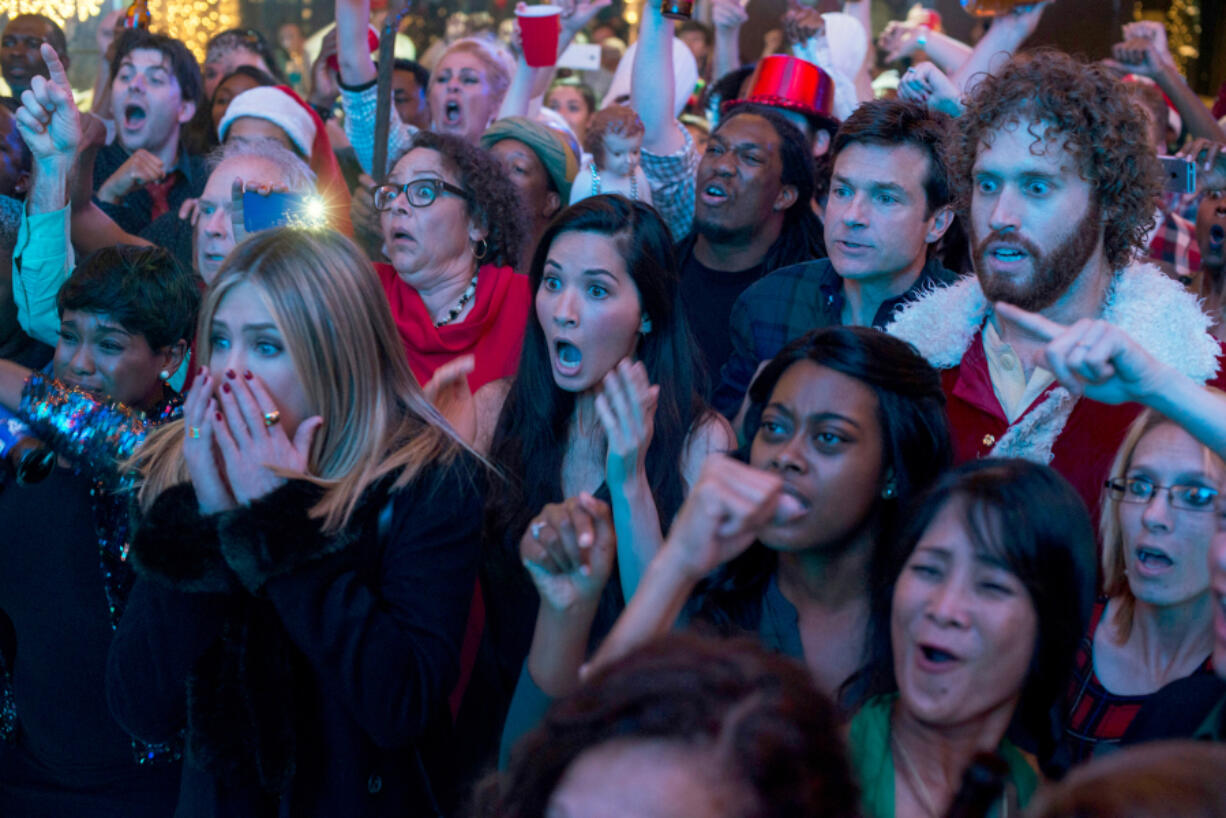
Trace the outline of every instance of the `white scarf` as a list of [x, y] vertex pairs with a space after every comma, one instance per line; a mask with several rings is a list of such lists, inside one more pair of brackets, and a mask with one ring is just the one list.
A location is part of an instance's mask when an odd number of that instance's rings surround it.
[[[1209, 333], [1210, 319], [1201, 308], [1195, 296], [1151, 264], [1137, 262], [1115, 273], [1099, 317], [1123, 330], [1154, 358], [1202, 384], [1217, 374], [1220, 345]], [[944, 369], [958, 365], [992, 309], [974, 275], [965, 277], [950, 286], [931, 289], [906, 308], [886, 327], [887, 332], [912, 344], [935, 368]], [[1052, 462], [1052, 448], [1078, 400], [1063, 386], [1055, 386], [1040, 403], [1013, 424], [992, 449], [993, 456], [1022, 458], [1045, 464]]]

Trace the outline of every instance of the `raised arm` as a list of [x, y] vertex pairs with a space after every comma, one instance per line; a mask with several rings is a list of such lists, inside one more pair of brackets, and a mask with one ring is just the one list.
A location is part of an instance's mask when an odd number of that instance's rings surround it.
[[674, 23], [662, 16], [656, 3], [644, 3], [636, 51], [632, 67], [631, 94], [631, 106], [638, 114], [644, 125], [643, 150], [658, 155], [668, 155], [680, 151], [685, 145], [683, 134], [676, 126], [673, 47]]
[[376, 77], [376, 67], [368, 47], [367, 34], [370, 21], [370, 0], [336, 0], [335, 6], [337, 55], [341, 81], [346, 85], [357, 86], [373, 81]]
[[748, 15], [740, 0], [711, 0], [711, 14], [714, 27], [714, 41], [712, 62], [713, 66], [713, 79], [717, 80], [741, 66], [739, 35], [742, 26], [748, 19]]
[[1120, 71], [1152, 78], [1171, 101], [1182, 118], [1186, 128], [1192, 136], [1226, 143], [1226, 134], [1194, 91], [1189, 87], [1171, 59], [1167, 45], [1165, 28], [1158, 22], [1144, 28], [1133, 27], [1126, 32], [1135, 35], [1113, 47], [1114, 60], [1106, 63]]
[[1034, 31], [1048, 3], [1039, 3], [994, 19], [989, 29], [976, 45], [967, 59], [950, 77], [952, 82], [965, 93], [969, 93], [980, 80], [1005, 63]]

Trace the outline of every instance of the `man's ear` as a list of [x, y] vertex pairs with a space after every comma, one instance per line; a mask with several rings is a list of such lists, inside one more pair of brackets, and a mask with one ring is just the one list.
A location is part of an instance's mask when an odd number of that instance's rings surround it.
[[181, 104], [178, 120], [179, 124], [184, 125], [191, 121], [197, 110], [196, 102], [184, 100]]
[[793, 185], [783, 185], [774, 202], [773, 206], [773, 210], [777, 212], [786, 211], [796, 204], [798, 196], [798, 189]]
[[832, 139], [830, 132], [823, 129], [818, 129], [815, 134], [812, 154], [815, 158], [825, 155], [829, 150]]
[[19, 198], [25, 195], [29, 190], [31, 175], [31, 171], [20, 171], [13, 187], [13, 191], [15, 198]]
[[928, 219], [928, 228], [925, 238], [926, 243], [932, 244], [940, 240], [952, 224], [955, 216], [952, 206], [946, 205], [937, 209]]
[[542, 215], [546, 218], [552, 219], [560, 210], [562, 206], [562, 201], [560, 195], [555, 192], [551, 191], [546, 194], [545, 203], [545, 207]]

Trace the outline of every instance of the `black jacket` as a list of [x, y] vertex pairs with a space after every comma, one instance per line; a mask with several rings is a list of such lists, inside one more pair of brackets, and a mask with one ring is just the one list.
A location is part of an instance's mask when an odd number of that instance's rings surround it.
[[326, 538], [306, 512], [320, 495], [313, 485], [294, 481], [247, 507], [202, 519], [191, 486], [177, 486], [159, 497], [133, 540], [132, 555], [140, 574], [108, 657], [107, 697], [115, 718], [135, 736], [162, 741], [186, 729], [186, 758], [178, 816], [434, 816], [433, 789], [450, 792], [447, 696], [457, 679], [460, 647], [475, 580], [482, 495], [478, 466], [468, 457], [449, 468], [428, 470], [389, 499], [386, 489], [370, 490], [345, 530]]

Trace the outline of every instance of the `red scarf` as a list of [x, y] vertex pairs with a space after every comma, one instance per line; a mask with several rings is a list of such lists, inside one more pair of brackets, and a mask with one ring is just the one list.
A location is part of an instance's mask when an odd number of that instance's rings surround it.
[[516, 371], [532, 300], [527, 276], [515, 274], [510, 267], [482, 266], [478, 272], [478, 282], [471, 312], [461, 321], [436, 328], [418, 292], [399, 278], [392, 265], [380, 263], [375, 266], [388, 298], [412, 371], [421, 384], [425, 384], [437, 368], [461, 355], [472, 354], [475, 359], [475, 370], [467, 377], [473, 393], [485, 383], [513, 375]]

